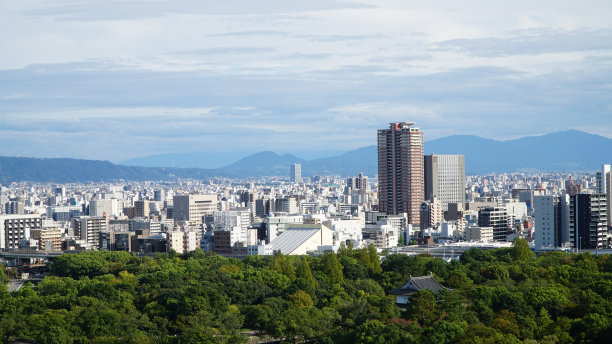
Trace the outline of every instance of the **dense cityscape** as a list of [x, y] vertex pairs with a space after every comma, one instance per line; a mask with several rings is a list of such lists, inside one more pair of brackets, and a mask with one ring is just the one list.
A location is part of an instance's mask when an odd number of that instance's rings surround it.
[[[174, 182], [131, 182], [48, 185], [23, 182], [3, 186], [1, 190], [0, 247], [6, 252], [34, 252], [47, 253], [97, 250], [134, 252], [144, 254], [175, 252], [181, 254], [199, 249], [225, 256], [270, 255], [280, 251], [284, 254], [321, 254], [328, 251], [336, 252], [341, 244], [359, 248], [372, 244], [380, 251], [404, 247], [407, 253], [412, 245], [432, 247], [508, 246], [515, 238], [524, 238], [534, 250], [593, 250], [610, 248], [612, 236], [610, 229], [610, 201], [612, 178], [609, 165], [604, 164], [600, 172], [578, 175], [563, 173], [530, 174], [520, 173], [465, 176], [465, 157], [461, 155], [423, 155], [423, 133], [411, 123], [392, 123], [391, 129], [379, 130], [379, 176], [302, 176], [300, 164], [292, 164], [289, 175], [242, 180], [234, 180], [221, 177], [204, 180], [178, 180]], [[410, 142], [406, 149], [402, 142]]]
[[[402, 342], [461, 343], [481, 342], [601, 342], [610, 336], [610, 268], [612, 171], [607, 163], [595, 173], [510, 173], [466, 176], [465, 155], [424, 155], [423, 132], [411, 122], [398, 122], [378, 131], [378, 176], [302, 176], [300, 163], [290, 165], [290, 175], [243, 179], [215, 178], [195, 180], [53, 184], [22, 182], [1, 186], [0, 249], [11, 298], [28, 298], [28, 290], [36, 290], [40, 297], [64, 296], [77, 280], [83, 285], [75, 290], [79, 297], [88, 295], [89, 283], [110, 283], [106, 292], [95, 297], [117, 309], [125, 307], [103, 295], [128, 282], [134, 309], [121, 311], [142, 313], [123, 334], [89, 332], [72, 321], [79, 330], [35, 328], [18, 320], [0, 324], [6, 341], [32, 337], [39, 342], [82, 342], [96, 339], [102, 342], [301, 342], [320, 341], [373, 343]], [[572, 307], [595, 307], [574, 293], [574, 287], [552, 270], [539, 277], [532, 274], [559, 267], [549, 261], [562, 259], [594, 265], [602, 288], [592, 291], [594, 280], [580, 282], [603, 307], [596, 311], [576, 311]], [[164, 290], [187, 287], [199, 273], [203, 284], [194, 292], [212, 313], [198, 314], [183, 296], [171, 296], [182, 311], [174, 310]], [[373, 313], [350, 325], [342, 307], [357, 307], [354, 302], [369, 302]], [[514, 305], [505, 303], [535, 287], [544, 299], [526, 299]], [[31, 314], [48, 326], [50, 312], [66, 309], [48, 300], [44, 315]], [[500, 293], [506, 297], [485, 306], [476, 292]], [[524, 333], [523, 322], [530, 315], [541, 332]], [[600, 328], [593, 332], [579, 332], [583, 323], [598, 320]], [[542, 321], [568, 322], [557, 329], [541, 330]], [[193, 260], [203, 260], [195, 275], [183, 275]], [[217, 320], [200, 324], [191, 316], [211, 317]], [[154, 270], [167, 276], [157, 282], [151, 280]], [[360, 296], [339, 300], [353, 288]], [[148, 289], [158, 290], [156, 297], [139, 294]], [[65, 299], [72, 311], [81, 301]], [[221, 300], [226, 303], [220, 310], [212, 304]], [[99, 326], [110, 326], [109, 320], [99, 319]], [[210, 285], [220, 289], [211, 295]], [[178, 271], [170, 278], [169, 269]], [[461, 322], [461, 315], [472, 319]], [[159, 267], [149, 270], [147, 264]]]
[[33, 0], [0, 2], [0, 344], [612, 344], [612, 0], [421, 1], [409, 0], [223, 0]]

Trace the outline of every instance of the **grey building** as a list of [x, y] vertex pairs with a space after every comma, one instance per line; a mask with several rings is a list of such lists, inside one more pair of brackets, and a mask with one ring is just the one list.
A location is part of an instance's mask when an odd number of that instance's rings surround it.
[[292, 182], [301, 183], [302, 181], [301, 168], [301, 164], [300, 164], [295, 163], [291, 165], [290, 170], [290, 181]]
[[25, 209], [25, 205], [23, 202], [17, 201], [10, 201], [5, 204], [5, 213], [8, 214], [23, 215], [25, 212], [24, 207]]
[[606, 207], [608, 225], [612, 224], [612, 177], [611, 166], [608, 164], [604, 164], [602, 167], [602, 171], [596, 174], [597, 187], [600, 193], [606, 195], [607, 209]]
[[442, 202], [443, 211], [448, 211], [448, 203], [455, 203], [461, 204], [461, 208], [465, 209], [465, 157], [462, 155], [424, 155], [424, 162], [425, 199], [431, 199], [433, 195]]

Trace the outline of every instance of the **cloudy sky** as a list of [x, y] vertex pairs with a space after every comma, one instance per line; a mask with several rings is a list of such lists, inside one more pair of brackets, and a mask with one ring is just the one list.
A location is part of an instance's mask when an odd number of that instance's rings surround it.
[[477, 0], [452, 1], [366, 0], [257, 0], [110, 0], [0, 1], [0, 155], [104, 159], [116, 162], [157, 153], [200, 152], [223, 152], [243, 155], [263, 150], [294, 153], [305, 158], [321, 157], [376, 143], [376, 130], [393, 121], [415, 121], [425, 133], [426, 141], [454, 134], [473, 134], [489, 138], [506, 139], [576, 128], [612, 138], [612, 1], [516, 0], [511, 1]]

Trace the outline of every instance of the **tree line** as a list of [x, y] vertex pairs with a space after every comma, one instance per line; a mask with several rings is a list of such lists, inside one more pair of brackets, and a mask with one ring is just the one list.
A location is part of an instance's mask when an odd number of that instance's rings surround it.
[[[182, 255], [173, 253], [141, 258], [125, 252], [88, 252], [55, 258], [48, 277], [36, 285], [29, 284], [10, 294], [4, 283], [0, 293], [0, 337], [5, 344], [17, 338], [30, 339], [40, 343], [244, 343], [251, 335], [263, 340], [294, 343], [612, 343], [612, 261], [609, 255], [571, 254], [555, 252], [534, 256], [523, 240], [517, 240], [512, 248], [485, 250], [473, 248], [462, 254], [460, 259], [449, 262], [426, 255], [412, 256], [393, 254], [380, 258], [373, 246], [362, 249], [342, 246], [337, 253], [327, 253], [319, 257], [275, 255], [271, 256], [250, 256], [243, 260], [206, 254], [200, 250]], [[388, 292], [401, 286], [412, 276], [421, 276], [430, 273], [444, 286], [453, 289], [434, 294], [428, 291], [418, 291], [405, 309], [400, 309]]]

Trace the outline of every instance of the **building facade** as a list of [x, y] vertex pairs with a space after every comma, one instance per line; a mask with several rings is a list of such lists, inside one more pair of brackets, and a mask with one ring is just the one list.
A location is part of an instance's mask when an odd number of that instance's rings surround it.
[[173, 198], [173, 218], [175, 222], [187, 221], [197, 223], [203, 223], [203, 217], [212, 213], [218, 209], [218, 199], [216, 194], [191, 194], [189, 195], [175, 195]]
[[99, 217], [81, 216], [83, 217], [73, 218], [72, 221], [72, 225], [73, 235], [79, 238], [84, 241], [93, 248], [98, 249], [100, 246], [100, 232], [107, 230], [108, 222], [108, 217]]
[[569, 240], [572, 246], [579, 249], [591, 249], [604, 248], [608, 246], [609, 235], [607, 217], [607, 203], [605, 194], [579, 194], [570, 196], [569, 217]]
[[37, 215], [4, 215], [0, 216], [0, 248], [18, 248], [20, 240], [29, 239], [30, 237], [31, 230], [42, 229], [42, 216], [35, 214]]
[[378, 185], [379, 211], [390, 214], [408, 213], [409, 223], [418, 225], [420, 221], [420, 206], [424, 198], [424, 173], [423, 150], [423, 133], [410, 122], [390, 123], [390, 128], [378, 130]]
[[493, 227], [493, 240], [498, 241], [505, 242], [510, 230], [506, 209], [502, 207], [485, 207], [478, 212], [478, 225], [481, 227]]
[[291, 165], [290, 170], [290, 181], [292, 182], [301, 183], [302, 181], [301, 168], [301, 164], [300, 164], [295, 163]]
[[444, 211], [448, 211], [448, 203], [456, 203], [461, 204], [463, 209], [465, 204], [465, 157], [462, 155], [424, 155], [424, 172], [425, 198], [430, 199], [434, 196], [440, 200]]
[[569, 242], [569, 195], [553, 196], [555, 195], [539, 195], [534, 197], [534, 203], [535, 247], [539, 249], [543, 247], [562, 247], [567, 242]]

